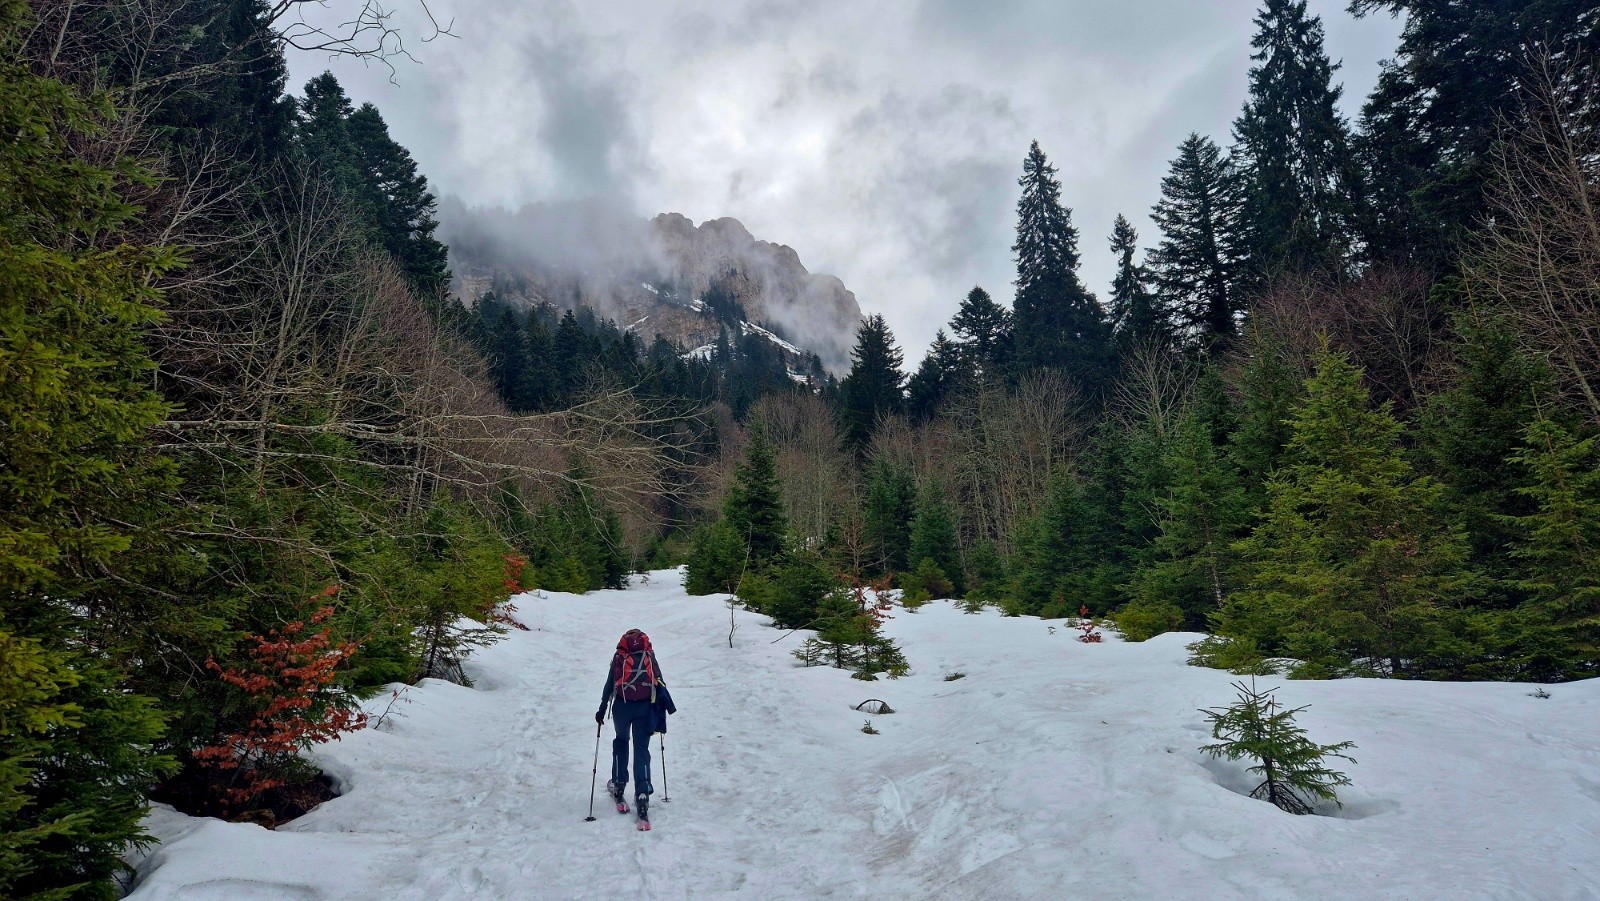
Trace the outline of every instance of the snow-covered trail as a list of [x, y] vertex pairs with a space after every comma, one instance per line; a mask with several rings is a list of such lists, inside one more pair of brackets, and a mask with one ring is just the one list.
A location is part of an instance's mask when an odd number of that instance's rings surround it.
[[[751, 896], [945, 898], [1099, 897], [1598, 898], [1600, 887], [1600, 680], [1551, 688], [1550, 699], [1531, 698], [1529, 686], [1358, 681], [1281, 683], [1285, 703], [1313, 705], [1300, 719], [1317, 741], [1355, 740], [1345, 808], [1334, 816], [1294, 817], [1241, 795], [1242, 766], [1209, 763], [1195, 748], [1210, 738], [1198, 709], [1230, 702], [1229, 675], [1184, 665], [1189, 636], [1169, 635], [1141, 644], [1078, 644], [1071, 630], [1033, 619], [964, 614], [943, 601], [912, 615], [898, 609], [886, 629], [902, 645], [914, 671], [904, 679], [866, 684], [834, 669], [797, 667], [789, 655], [804, 635], [786, 637], [741, 610], [732, 650], [727, 646], [728, 612], [720, 597], [686, 598], [672, 570], [626, 591], [516, 599], [529, 629], [478, 653], [469, 666], [475, 689], [431, 681], [411, 690], [384, 724], [318, 750], [318, 761], [341, 781], [345, 795], [275, 832], [155, 810], [150, 828], [166, 841], [141, 863], [135, 899], [385, 899]], [[593, 716], [613, 643], [630, 626], [650, 633], [679, 707], [666, 740], [668, 804], [657, 758], [653, 832], [639, 833], [597, 797], [595, 823], [584, 823], [595, 738]], [[855, 704], [875, 696], [898, 711], [871, 719], [881, 735], [865, 735]], [[612, 728], [607, 723], [600, 753], [603, 783]]]

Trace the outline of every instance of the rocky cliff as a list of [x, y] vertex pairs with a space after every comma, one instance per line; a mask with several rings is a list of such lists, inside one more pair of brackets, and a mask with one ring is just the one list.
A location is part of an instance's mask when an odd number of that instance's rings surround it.
[[513, 213], [502, 210], [472, 210], [448, 202], [441, 207], [441, 235], [450, 246], [456, 293], [469, 304], [491, 289], [505, 302], [548, 303], [567, 309], [585, 304], [650, 339], [657, 332], [689, 348], [711, 344], [734, 310], [741, 310], [750, 324], [764, 328], [806, 352], [815, 353], [831, 371], [844, 371], [861, 313], [854, 295], [836, 277], [810, 273], [791, 247], [756, 239], [738, 220], [724, 217], [697, 225], [678, 213], [665, 213], [647, 221], [621, 213], [571, 205], [526, 207]]

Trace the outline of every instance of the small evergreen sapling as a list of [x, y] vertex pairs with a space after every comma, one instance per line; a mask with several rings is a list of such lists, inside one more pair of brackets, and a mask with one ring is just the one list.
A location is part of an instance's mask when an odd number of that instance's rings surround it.
[[1339, 805], [1334, 787], [1351, 784], [1346, 774], [1326, 767], [1324, 758], [1335, 757], [1355, 762], [1343, 752], [1355, 746], [1349, 741], [1320, 746], [1307, 739], [1305, 731], [1294, 723], [1294, 716], [1307, 707], [1281, 709], [1272, 695], [1274, 689], [1258, 690], [1253, 681], [1234, 683], [1239, 700], [1228, 708], [1203, 710], [1212, 725], [1212, 735], [1220, 741], [1200, 748], [1214, 758], [1250, 759], [1258, 762], [1247, 770], [1262, 777], [1262, 782], [1250, 792], [1250, 797], [1265, 800], [1290, 813], [1301, 815], [1312, 813], [1315, 801], [1331, 801]]

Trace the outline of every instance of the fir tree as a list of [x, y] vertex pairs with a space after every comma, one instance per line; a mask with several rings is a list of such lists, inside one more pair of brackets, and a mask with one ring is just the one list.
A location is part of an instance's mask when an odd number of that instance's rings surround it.
[[881, 458], [874, 462], [868, 482], [864, 513], [863, 536], [868, 547], [872, 573], [886, 574], [907, 571], [910, 546], [910, 524], [915, 509], [915, 483], [910, 473]]
[[[1555, 654], [1529, 655], [1530, 646], [1520, 649], [1529, 659], [1520, 675], [1546, 681], [1589, 677], [1600, 671], [1600, 440], [1593, 436], [1581, 439], [1541, 413], [1525, 428], [1522, 447], [1511, 459], [1531, 477], [1519, 492], [1538, 505], [1534, 511], [1513, 520], [1521, 537], [1512, 553], [1527, 569], [1520, 587], [1529, 593], [1536, 621], [1555, 629]], [[1524, 644], [1539, 648], [1549, 643], [1530, 639]]]
[[1386, 406], [1373, 410], [1360, 371], [1342, 355], [1325, 352], [1307, 386], [1307, 397], [1292, 413], [1288, 459], [1268, 484], [1268, 508], [1253, 534], [1234, 545], [1247, 571], [1242, 589], [1227, 598], [1215, 621], [1217, 635], [1252, 643], [1263, 653], [1299, 659], [1296, 675], [1325, 676], [1357, 669], [1405, 676], [1448, 630], [1441, 627], [1447, 609], [1474, 589], [1463, 568], [1465, 544], [1459, 530], [1438, 520], [1441, 486], [1429, 477], [1415, 475], [1400, 450], [1400, 426]]
[[1235, 579], [1232, 545], [1243, 534], [1250, 512], [1247, 498], [1233, 470], [1214, 443], [1207, 424], [1199, 415], [1190, 414], [1179, 424], [1176, 437], [1168, 452], [1167, 466], [1172, 476], [1170, 490], [1155, 502], [1160, 515], [1160, 532], [1153, 545], [1154, 562], [1135, 573], [1130, 591], [1135, 601], [1150, 609], [1168, 603], [1181, 611], [1181, 626], [1191, 630], [1204, 630], [1210, 613], [1219, 608], [1233, 587]]
[[852, 352], [853, 368], [841, 384], [843, 433], [846, 444], [858, 453], [864, 453], [882, 417], [902, 411], [904, 402], [902, 363], [903, 357], [885, 320], [881, 315], [875, 314], [866, 318], [857, 333], [857, 343]]
[[1211, 723], [1213, 737], [1220, 741], [1199, 749], [1215, 758], [1255, 760], [1249, 771], [1263, 779], [1250, 793], [1250, 797], [1268, 801], [1286, 812], [1301, 815], [1312, 813], [1318, 801], [1338, 803], [1336, 788], [1351, 784], [1347, 776], [1326, 766], [1326, 758], [1333, 757], [1353, 762], [1344, 752], [1355, 747], [1351, 741], [1322, 746], [1309, 741], [1304, 730], [1293, 721], [1295, 716], [1307, 708], [1281, 709], [1269, 690], [1258, 691], [1252, 684], [1235, 683], [1239, 701], [1227, 708], [1202, 711]]
[[724, 504], [723, 515], [727, 523], [748, 547], [749, 566], [753, 569], [763, 569], [778, 558], [785, 549], [788, 525], [786, 519], [772, 443], [758, 430], [753, 435], [744, 459], [736, 471], [735, 482]]
[[913, 570], [919, 570], [924, 562], [931, 560], [948, 579], [957, 598], [962, 595], [965, 582], [956, 527], [945, 493], [941, 488], [929, 482], [924, 484], [917, 493], [916, 510], [911, 526], [908, 561]]
[[919, 422], [925, 422], [934, 418], [948, 395], [962, 380], [962, 362], [958, 346], [951, 342], [944, 331], [940, 328], [929, 351], [907, 384], [906, 411], [911, 418]]
[[964, 370], [974, 384], [982, 385], [996, 381], [1010, 366], [1014, 350], [1014, 340], [1011, 313], [998, 303], [981, 287], [975, 286], [963, 300], [951, 323]]
[[1307, 15], [1306, 0], [1267, 0], [1257, 15], [1249, 94], [1243, 113], [1235, 124], [1236, 158], [1244, 178], [1250, 266], [1259, 275], [1306, 271], [1333, 274], [1343, 272], [1351, 249], [1353, 176], [1347, 127], [1336, 110], [1340, 91], [1330, 80], [1337, 66], [1331, 63], [1323, 47], [1323, 29], [1319, 18]]
[[1373, 200], [1364, 231], [1369, 254], [1377, 260], [1409, 260], [1437, 270], [1450, 267], [1461, 239], [1487, 217], [1486, 188], [1492, 178], [1492, 148], [1501, 137], [1503, 124], [1520, 116], [1530, 59], [1545, 51], [1553, 58], [1592, 59], [1600, 47], [1600, 16], [1591, 0], [1509, 0], [1493, 3], [1454, 3], [1437, 0], [1355, 0], [1350, 7], [1358, 16], [1380, 10], [1402, 16], [1405, 23], [1395, 58], [1384, 66], [1377, 85], [1363, 110], [1362, 154]]
[[1237, 320], [1245, 305], [1245, 236], [1243, 230], [1243, 199], [1236, 170], [1212, 141], [1192, 133], [1180, 146], [1178, 155], [1161, 184], [1162, 196], [1151, 213], [1161, 233], [1161, 242], [1149, 255], [1148, 266], [1162, 304], [1186, 339], [1202, 346], [1231, 340], [1238, 332]]
[[1107, 345], [1108, 330], [1103, 310], [1078, 279], [1078, 233], [1071, 223], [1070, 211], [1062, 206], [1055, 171], [1035, 140], [1030, 147], [1018, 184], [1023, 188], [1017, 207], [1016, 241], [1012, 248], [1017, 267], [1013, 323], [1018, 364], [1025, 368], [1060, 368], [1094, 396], [1101, 390], [1108, 362]]
[[1117, 215], [1109, 245], [1117, 260], [1117, 273], [1113, 278], [1109, 318], [1118, 347], [1125, 353], [1134, 349], [1164, 345], [1169, 338], [1167, 325], [1147, 284], [1148, 276], [1144, 268], [1134, 262], [1138, 238], [1137, 233], [1125, 217]]
[[145, 792], [170, 763], [154, 753], [164, 723], [150, 699], [130, 692], [106, 644], [127, 640], [101, 619], [108, 611], [135, 612], [142, 618], [205, 616], [212, 611], [203, 599], [182, 610], [129, 587], [151, 563], [139, 533], [157, 518], [149, 504], [176, 487], [170, 460], [152, 451], [146, 436], [171, 410], [150, 388], [154, 369], [141, 334], [157, 319], [161, 293], [152, 286], [176, 264], [173, 252], [136, 241], [139, 209], [130, 198], [130, 184], [151, 177], [125, 162], [95, 163], [111, 106], [105, 96], [86, 97], [58, 81], [35, 76], [17, 61], [18, 40], [32, 24], [24, 4], [5, 3], [0, 11], [0, 177], [6, 201], [0, 204], [0, 464], [0, 897], [110, 897], [128, 843], [144, 843]]
[[692, 595], [736, 592], [748, 566], [748, 550], [743, 537], [724, 519], [696, 531], [687, 563], [686, 592]]
[[1096, 575], [1102, 562], [1095, 553], [1092, 514], [1082, 489], [1071, 474], [1063, 470], [1056, 474], [1039, 513], [1022, 525], [1016, 540], [1017, 548], [1012, 568], [1011, 600], [1023, 611], [1049, 618], [1065, 617], [1085, 604], [1099, 606]]

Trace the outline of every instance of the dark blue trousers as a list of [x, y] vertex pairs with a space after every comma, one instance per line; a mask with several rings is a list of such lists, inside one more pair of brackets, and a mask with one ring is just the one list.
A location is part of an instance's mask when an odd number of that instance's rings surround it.
[[653, 795], [649, 742], [652, 732], [652, 704], [649, 700], [616, 702], [613, 708], [613, 717], [616, 733], [613, 744], [612, 783], [623, 788], [628, 784], [629, 743], [631, 737], [634, 749], [634, 781], [636, 794]]

